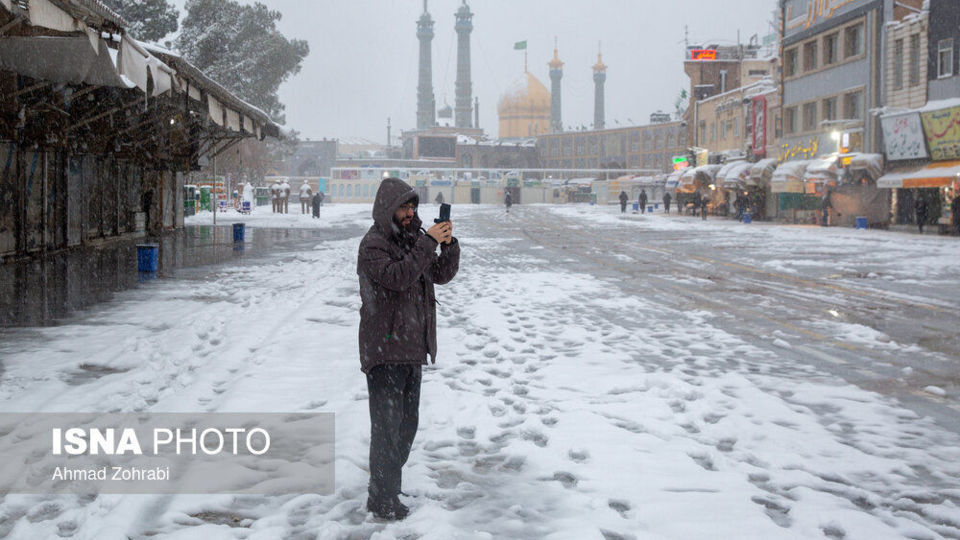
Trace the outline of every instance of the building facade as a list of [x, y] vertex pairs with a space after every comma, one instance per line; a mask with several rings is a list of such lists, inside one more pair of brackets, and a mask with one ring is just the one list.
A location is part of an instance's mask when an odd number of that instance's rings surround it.
[[884, 10], [884, 0], [852, 0], [827, 9], [822, 3], [809, 0], [781, 0], [782, 30], [782, 137], [779, 157], [781, 161], [804, 160], [831, 153], [879, 152], [881, 139], [878, 120], [868, 112], [881, 106], [882, 40], [883, 25], [892, 14]]
[[666, 173], [673, 170], [672, 161], [674, 156], [686, 154], [687, 142], [686, 131], [681, 122], [668, 122], [659, 124], [602, 130], [565, 132], [538, 137], [536, 144], [542, 167], [570, 169], [592, 168], [649, 169]]

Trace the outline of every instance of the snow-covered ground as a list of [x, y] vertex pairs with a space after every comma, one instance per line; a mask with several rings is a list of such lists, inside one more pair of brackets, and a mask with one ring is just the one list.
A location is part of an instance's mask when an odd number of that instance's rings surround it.
[[[759, 344], [726, 331], [712, 311], [674, 306], [628, 290], [615, 279], [562, 264], [577, 258], [534, 243], [512, 224], [525, 210], [571, 221], [601, 237], [605, 230], [631, 228], [651, 234], [690, 233], [770, 254], [768, 270], [807, 278], [844, 272], [813, 263], [871, 241], [881, 250], [869, 264], [890, 279], [955, 280], [960, 254], [956, 239], [916, 237], [882, 232], [743, 224], [656, 216], [621, 216], [611, 207], [518, 207], [507, 216], [499, 206], [454, 206], [455, 231], [463, 250], [460, 273], [451, 284], [439, 288], [439, 359], [425, 371], [419, 431], [403, 480], [412, 514], [402, 523], [379, 523], [365, 513], [369, 429], [365, 379], [360, 372], [356, 340], [359, 302], [355, 264], [359, 236], [274, 254], [249, 265], [210, 267], [203, 281], [160, 280], [120, 295], [58, 327], [0, 332], [0, 410], [8, 412], [106, 411], [335, 412], [337, 430], [336, 493], [323, 496], [5, 496], [0, 503], [0, 535], [15, 538], [319, 538], [549, 538], [553, 539], [712, 538], [960, 538], [960, 436], [883, 395], [854, 386], [809, 364], [786, 362], [777, 350], [791, 346], [787, 336]], [[218, 214], [217, 224], [244, 221], [249, 228], [353, 226], [370, 223], [369, 207], [357, 205], [325, 205], [320, 221], [294, 213], [281, 217], [262, 207], [249, 216]], [[867, 342], [886, 343], [863, 329], [851, 328], [849, 334]], [[212, 215], [191, 217], [190, 224], [212, 223]], [[428, 205], [420, 210], [426, 222], [436, 210]], [[617, 264], [631, 265], [630, 254], [621, 254]], [[952, 310], [956, 298], [939, 307]]]

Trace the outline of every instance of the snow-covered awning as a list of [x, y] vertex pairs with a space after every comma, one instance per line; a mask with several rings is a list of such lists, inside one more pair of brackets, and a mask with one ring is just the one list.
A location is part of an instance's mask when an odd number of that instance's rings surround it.
[[954, 182], [960, 183], [960, 161], [946, 161], [931, 163], [923, 167], [902, 169], [881, 176], [877, 181], [877, 186], [881, 188], [938, 188], [949, 185]]
[[693, 193], [696, 189], [696, 167], [689, 167], [681, 172], [677, 188], [680, 191], [688, 193]]
[[178, 82], [175, 71], [146, 50], [141, 43], [125, 35], [121, 39], [119, 50], [118, 61], [119, 72], [133, 82], [144, 92], [148, 92], [148, 77], [152, 78], [153, 82], [152, 96], [158, 96], [171, 90], [182, 91]]
[[744, 162], [741, 160], [737, 160], [735, 161], [730, 161], [722, 165], [722, 166], [716, 175], [716, 179], [718, 183], [722, 183], [726, 177], [728, 171], [737, 165]]
[[803, 193], [803, 182], [804, 174], [811, 161], [801, 160], [803, 161], [792, 161], [783, 163], [775, 170], [771, 179], [771, 193]]
[[119, 73], [105, 41], [98, 38], [94, 49], [87, 35], [82, 36], [39, 36], [23, 37], [17, 36], [0, 38], [0, 69], [11, 71], [27, 77], [63, 84], [78, 84], [85, 83], [90, 85], [129, 88], [134, 84]]
[[715, 182], [718, 172], [722, 167], [722, 165], [703, 165], [695, 169], [695, 178], [701, 185], [701, 187], [705, 187]]
[[804, 173], [804, 180], [807, 182], [816, 182], [820, 183], [831, 182], [836, 182], [838, 175], [837, 154], [832, 154], [823, 158], [809, 161]]
[[770, 182], [774, 172], [777, 167], [778, 161], [776, 158], [768, 158], [761, 160], [751, 166], [749, 174], [751, 181], [759, 185], [764, 185]]
[[849, 161], [847, 168], [854, 171], [861, 170], [865, 170], [872, 179], [876, 180], [883, 174], [884, 164], [884, 159], [882, 154], [855, 153], [849, 156]]
[[753, 164], [745, 161], [733, 162], [733, 167], [729, 168], [721, 178], [721, 173], [718, 173], [717, 180], [722, 187], [734, 189], [744, 186], [752, 186], [757, 184], [750, 179], [750, 170]]
[[666, 189], [675, 189], [679, 186], [680, 180], [683, 170], [679, 171], [676, 171], [670, 174], [666, 178], [665, 185]]

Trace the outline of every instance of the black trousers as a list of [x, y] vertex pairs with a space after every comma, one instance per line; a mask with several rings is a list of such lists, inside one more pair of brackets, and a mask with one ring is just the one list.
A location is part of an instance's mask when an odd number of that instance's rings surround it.
[[369, 456], [370, 479], [368, 490], [370, 499], [374, 501], [386, 501], [398, 495], [401, 489], [402, 469], [408, 458], [418, 426], [418, 414], [422, 373], [420, 364], [376, 365], [367, 375], [371, 429]]

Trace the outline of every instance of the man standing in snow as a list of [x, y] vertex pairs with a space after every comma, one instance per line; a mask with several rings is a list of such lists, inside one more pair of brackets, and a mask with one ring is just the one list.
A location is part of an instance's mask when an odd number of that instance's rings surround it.
[[280, 185], [280, 200], [281, 212], [285, 214], [289, 212], [289, 199], [291, 192], [291, 187], [286, 178]]
[[312, 196], [312, 190], [306, 178], [299, 189], [299, 197], [301, 204], [301, 214], [306, 214], [308, 210], [308, 206], [310, 205]]
[[422, 365], [427, 364], [428, 357], [435, 362], [437, 349], [434, 284], [447, 284], [458, 272], [460, 248], [449, 221], [437, 223], [424, 233], [417, 211], [419, 197], [410, 186], [398, 178], [386, 178], [381, 184], [376, 195], [373, 210], [374, 223], [360, 243], [357, 266], [362, 304], [360, 310], [359, 343], [361, 367], [367, 379], [371, 428], [367, 509], [378, 517], [386, 519], [403, 519], [410, 511], [399, 499], [403, 466], [407, 460], [417, 429]]
[[663, 196], [663, 201], [665, 208], [665, 213], [669, 215], [671, 200], [671, 196], [669, 192], [665, 192]]
[[621, 213], [625, 213], [626, 208], [628, 199], [628, 196], [625, 191], [622, 190], [620, 193], [619, 198], [621, 210]]
[[639, 207], [641, 211], [641, 214], [645, 214], [648, 198], [646, 192], [642, 189], [639, 195], [638, 199]]

